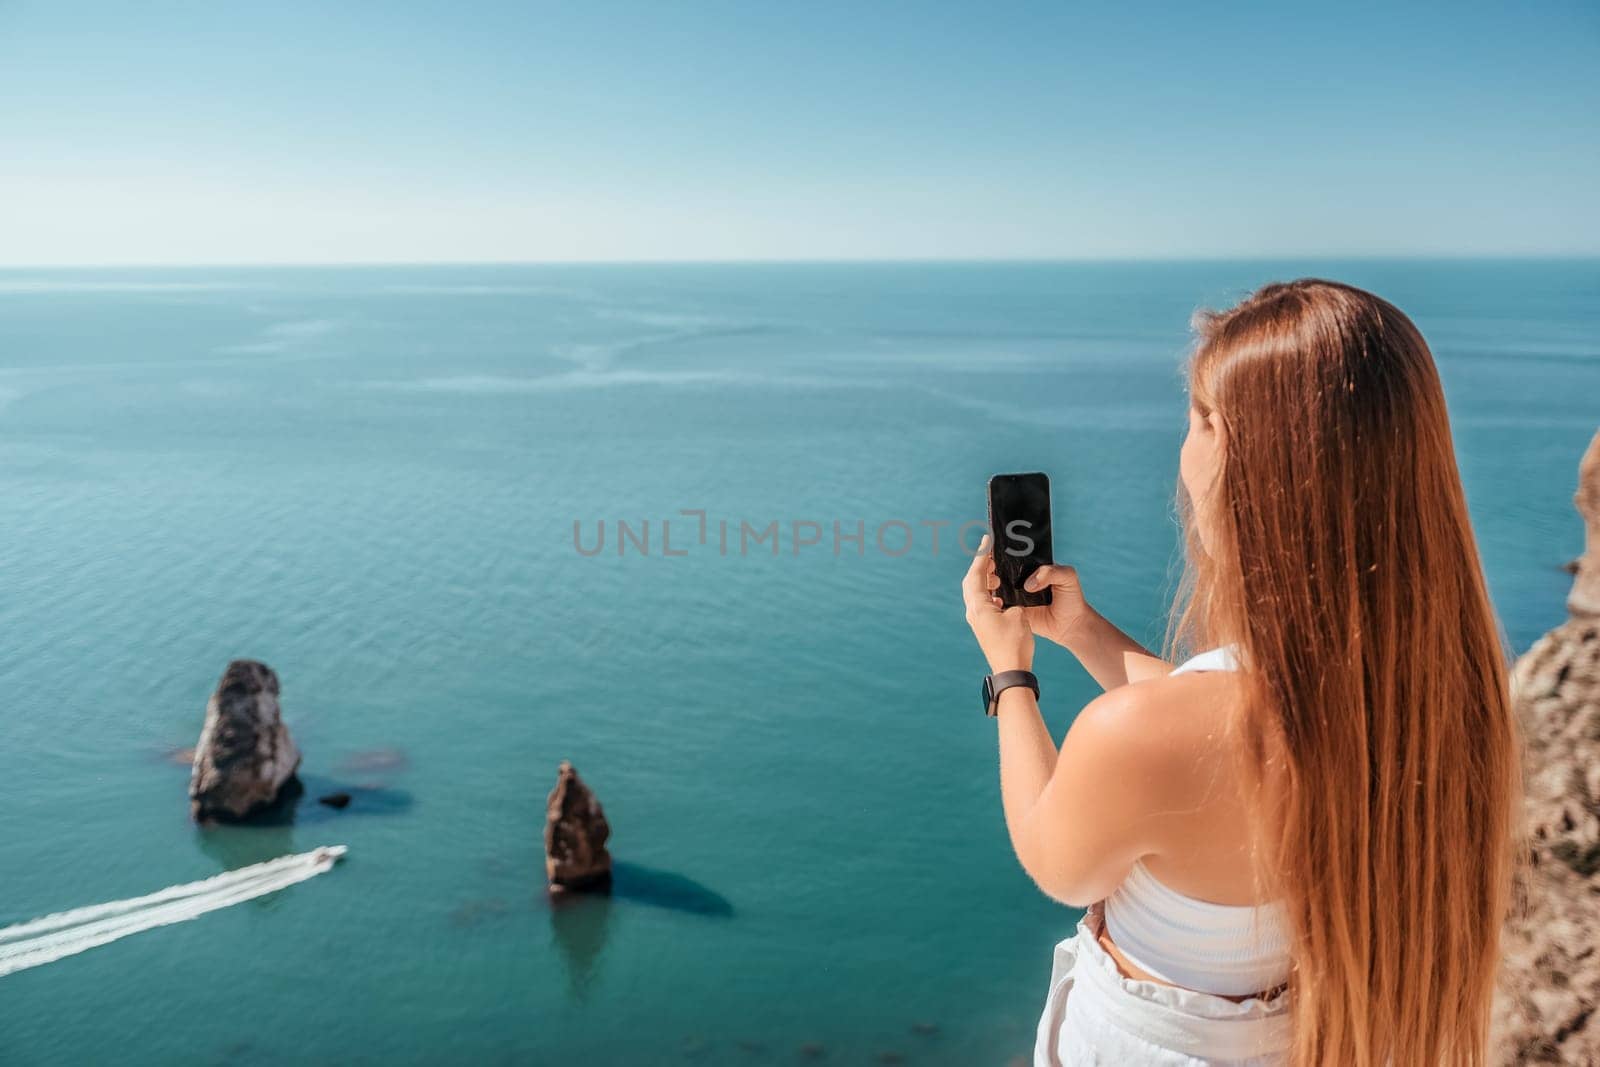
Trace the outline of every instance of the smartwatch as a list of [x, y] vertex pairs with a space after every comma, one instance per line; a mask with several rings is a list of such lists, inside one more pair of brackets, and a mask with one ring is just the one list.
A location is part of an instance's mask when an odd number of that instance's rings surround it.
[[982, 697], [985, 714], [991, 717], [997, 716], [999, 695], [1008, 688], [1024, 686], [1032, 690], [1037, 700], [1040, 692], [1038, 680], [1032, 672], [1021, 670], [1012, 670], [986, 676], [982, 683]]

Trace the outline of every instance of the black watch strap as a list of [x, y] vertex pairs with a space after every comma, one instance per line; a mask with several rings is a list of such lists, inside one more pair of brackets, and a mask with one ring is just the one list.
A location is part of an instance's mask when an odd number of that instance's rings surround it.
[[1006, 689], [1020, 686], [1024, 686], [1032, 690], [1037, 700], [1040, 692], [1038, 680], [1032, 672], [1023, 670], [1010, 670], [986, 676], [983, 681], [982, 692], [985, 714], [992, 717], [997, 715], [999, 695]]

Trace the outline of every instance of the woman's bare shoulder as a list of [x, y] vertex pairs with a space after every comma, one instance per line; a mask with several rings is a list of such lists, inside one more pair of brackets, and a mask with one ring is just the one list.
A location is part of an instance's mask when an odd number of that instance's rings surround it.
[[1176, 802], [1176, 794], [1191, 795], [1197, 785], [1210, 785], [1216, 765], [1215, 758], [1227, 754], [1230, 742], [1226, 728], [1230, 713], [1237, 707], [1240, 695], [1237, 676], [1231, 672], [1191, 672], [1130, 683], [1108, 691], [1084, 708], [1069, 734], [1069, 739], [1098, 752], [1124, 768], [1145, 772], [1141, 777], [1158, 784], [1166, 802]]
[[1094, 732], [1122, 748], [1125, 779], [1142, 781], [1143, 785], [1125, 793], [1129, 822], [1139, 827], [1138, 842], [1142, 855], [1157, 876], [1174, 889], [1202, 899], [1241, 904], [1254, 901], [1256, 891], [1250, 861], [1248, 811], [1238, 772], [1236, 738], [1228, 726], [1242, 699], [1239, 675], [1231, 671], [1189, 672], [1119, 687]]
[[1216, 732], [1225, 724], [1229, 712], [1237, 706], [1240, 695], [1237, 675], [1230, 671], [1193, 671], [1132, 682], [1107, 691], [1087, 706], [1079, 717], [1092, 719], [1097, 730], [1112, 735], [1127, 731], [1135, 736], [1128, 739], [1156, 745], [1168, 737], [1187, 741], [1195, 735]]
[[[1079, 713], [1063, 743], [1049, 795], [1055, 799], [1052, 809], [1076, 827], [1093, 826], [1098, 836], [1081, 844], [1082, 849], [1121, 865], [1111, 879], [1112, 888], [1135, 858], [1191, 854], [1185, 843], [1198, 843], [1207, 856], [1235, 843], [1219, 830], [1238, 822], [1236, 811], [1219, 785], [1230, 781], [1222, 755], [1227, 751], [1226, 712], [1238, 681], [1227, 676], [1187, 674], [1120, 686], [1095, 699]], [[1081, 823], [1084, 810], [1095, 812], [1091, 824]]]

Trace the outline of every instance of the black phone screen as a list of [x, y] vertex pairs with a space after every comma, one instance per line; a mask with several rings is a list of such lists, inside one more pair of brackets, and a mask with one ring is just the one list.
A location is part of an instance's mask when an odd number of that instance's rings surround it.
[[1049, 480], [1044, 473], [995, 475], [989, 482], [989, 513], [993, 554], [1000, 583], [997, 593], [1005, 607], [1047, 605], [1052, 602], [1049, 587], [1033, 593], [1023, 590], [1023, 582], [1038, 567], [1053, 563], [1052, 531]]

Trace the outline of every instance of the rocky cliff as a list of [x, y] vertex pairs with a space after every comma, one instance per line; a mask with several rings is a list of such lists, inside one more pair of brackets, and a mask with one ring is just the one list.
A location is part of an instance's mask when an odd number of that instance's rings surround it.
[[1526, 737], [1528, 860], [1520, 889], [1524, 900], [1505, 930], [1505, 954], [1495, 1012], [1495, 1060], [1499, 1063], [1600, 1064], [1600, 876], [1600, 437], [1598, 433], [1581, 461], [1576, 505], [1586, 524], [1586, 550], [1576, 565], [1576, 579], [1568, 600], [1569, 620], [1543, 637], [1515, 664], [1511, 686]]

